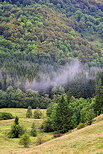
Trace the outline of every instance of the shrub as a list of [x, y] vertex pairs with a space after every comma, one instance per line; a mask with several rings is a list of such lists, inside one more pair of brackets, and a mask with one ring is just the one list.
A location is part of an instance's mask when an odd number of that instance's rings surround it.
[[77, 129], [80, 129], [85, 127], [85, 124], [83, 123], [79, 123], [79, 126], [78, 124]]
[[40, 109], [36, 109], [34, 112], [34, 118], [36, 119], [40, 119], [42, 116], [42, 111], [41, 113]]
[[27, 110], [26, 115], [27, 118], [31, 118], [32, 116], [32, 109], [30, 105]]
[[10, 113], [4, 112], [0, 112], [0, 120], [2, 120], [13, 119], [14, 118], [12, 114]]
[[21, 138], [19, 142], [19, 144], [24, 145], [25, 148], [28, 148], [30, 144], [31, 141], [29, 135], [28, 134], [24, 134]]

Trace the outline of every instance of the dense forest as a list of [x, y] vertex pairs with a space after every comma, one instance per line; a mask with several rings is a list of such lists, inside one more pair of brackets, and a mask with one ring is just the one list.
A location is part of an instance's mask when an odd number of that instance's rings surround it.
[[[52, 84], [47, 88], [40, 88], [37, 96], [41, 95], [45, 102], [44, 98], [47, 92], [48, 97], [46, 96], [47, 101], [45, 105], [37, 106], [40, 107], [45, 108], [52, 97], [52, 93], [53, 87], [57, 89], [61, 88], [64, 91], [69, 93], [73, 96], [77, 98], [83, 97], [84, 98], [93, 97], [95, 94], [95, 89], [100, 78], [103, 84], [103, 75], [102, 71], [103, 63], [103, 3], [102, 1], [86, 0], [88, 1], [82, 0], [79, 1], [75, 0], [12, 0], [1, 0], [0, 3], [0, 89], [1, 89], [0, 93], [2, 93], [0, 97], [2, 97], [8, 93], [8, 89], [16, 93], [20, 93], [20, 95], [25, 95], [26, 98], [28, 94], [26, 86], [27, 83], [34, 83], [34, 78], [38, 82], [42, 83], [41, 80], [41, 73], [51, 80], [54, 76], [49, 73], [53, 70], [58, 77], [58, 69], [63, 70], [63, 66], [71, 64], [74, 59], [78, 59], [85, 67], [84, 71], [79, 72], [72, 82], [67, 82], [62, 85], [58, 85], [58, 88]], [[90, 70], [92, 75], [92, 76], [87, 77]], [[3, 106], [5, 107], [10, 106], [4, 103]], [[95, 67], [95, 69], [91, 71], [91, 67]], [[97, 66], [101, 70], [97, 72]], [[33, 87], [32, 90], [38, 90]], [[31, 104], [23, 105], [25, 107]], [[15, 108], [19, 105], [14, 105]], [[43, 85], [46, 84], [46, 80]], [[23, 107], [20, 104], [19, 107]], [[29, 89], [32, 87], [30, 85]]]

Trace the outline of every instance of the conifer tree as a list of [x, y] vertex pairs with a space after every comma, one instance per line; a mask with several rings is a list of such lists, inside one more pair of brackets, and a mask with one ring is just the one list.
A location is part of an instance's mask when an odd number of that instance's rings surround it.
[[14, 122], [16, 126], [17, 125], [19, 124], [19, 119], [16, 115], [15, 120]]
[[103, 87], [101, 81], [102, 80], [99, 80], [96, 90], [95, 103], [94, 110], [96, 114], [96, 115], [100, 115], [103, 111]]
[[18, 138], [25, 133], [25, 132], [24, 128], [19, 125], [19, 119], [20, 118], [16, 117], [14, 123], [11, 127], [11, 129], [9, 133], [8, 134], [9, 137], [12, 138]]
[[35, 126], [35, 124], [34, 121], [31, 127], [30, 135], [34, 137], [38, 136], [37, 135], [37, 132]]
[[70, 114], [70, 110], [69, 109], [67, 100], [66, 100], [64, 95], [62, 95], [61, 99], [57, 106], [56, 105], [51, 115], [53, 126], [55, 131], [59, 131], [65, 133], [63, 132], [67, 132], [70, 128], [70, 116], [71, 118]]

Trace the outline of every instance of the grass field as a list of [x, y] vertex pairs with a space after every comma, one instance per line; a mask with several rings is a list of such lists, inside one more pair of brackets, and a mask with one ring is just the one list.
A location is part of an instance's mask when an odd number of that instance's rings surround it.
[[[11, 139], [6, 137], [6, 133], [10, 130], [12, 123], [13, 125], [14, 119], [10, 119], [12, 120], [0, 120], [0, 154], [9, 154], [14, 152], [15, 151], [21, 151], [26, 148], [23, 148], [23, 146], [19, 145], [19, 140], [21, 139]], [[7, 112], [12, 113], [12, 114], [14, 117], [17, 116], [19, 117], [20, 125], [21, 125], [28, 130], [26, 131], [29, 132], [31, 128], [32, 123], [35, 122], [36, 127], [38, 131], [38, 135], [43, 137], [44, 140], [49, 140], [51, 139], [53, 135], [50, 132], [49, 134], [45, 133], [40, 133], [38, 128], [39, 128], [41, 124], [43, 121], [43, 119], [26, 118], [26, 113], [27, 109], [22, 109], [16, 108], [18, 109], [10, 108], [5, 108], [7, 109], [3, 108], [5, 109], [0, 109], [0, 112]], [[35, 145], [35, 144], [37, 137], [31, 137], [31, 143], [30, 148], [34, 147]], [[46, 110], [41, 110], [44, 116], [43, 117], [44, 119], [45, 115]], [[34, 109], [31, 111], [34, 112]]]
[[[56, 139], [51, 139], [53, 138], [53, 134], [51, 133], [42, 133], [38, 132], [38, 136], [42, 136], [43, 140], [48, 141], [41, 145], [37, 146], [35, 144], [37, 137], [31, 137], [31, 141], [30, 148], [24, 148], [23, 146], [19, 145], [19, 139], [10, 139], [6, 137], [6, 133], [10, 130], [10, 128], [13, 123], [14, 119], [10, 120], [1, 120], [0, 123], [0, 154], [103, 154], [103, 115], [98, 116], [100, 117], [95, 118], [95, 120], [93, 124], [82, 129], [78, 130], [77, 129], [73, 130], [73, 132], [65, 135], [61, 137]], [[8, 112], [13, 114], [13, 116], [18, 116], [20, 119], [20, 124], [24, 126], [27, 129], [28, 133], [30, 129], [33, 122], [35, 122], [36, 128], [38, 129], [43, 121], [43, 119], [35, 119], [31, 118], [29, 119], [25, 117], [26, 111], [26, 109], [19, 109], [10, 108], [6, 109], [0, 109], [0, 112]], [[44, 114], [43, 118], [45, 115], [46, 110], [42, 110], [42, 111]]]
[[94, 125], [93, 123], [91, 126], [88, 126], [79, 130], [75, 130], [75, 131], [69, 134], [68, 134], [56, 139], [54, 139], [36, 147], [31, 149], [25, 150], [21, 153], [26, 154], [103, 154], [103, 115], [102, 115], [95, 119]]

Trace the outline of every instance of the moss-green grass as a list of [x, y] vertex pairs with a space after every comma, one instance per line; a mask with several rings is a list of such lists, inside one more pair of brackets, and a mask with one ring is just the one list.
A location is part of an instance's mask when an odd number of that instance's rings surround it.
[[68, 134], [56, 139], [54, 139], [45, 143], [34, 148], [23, 151], [24, 154], [103, 154], [103, 115], [101, 115], [101, 116], [95, 119], [96, 120], [95, 123], [89, 126], [86, 126], [86, 127], [79, 130], [75, 130], [75, 131], [69, 134]]
[[[21, 139], [11, 139], [6, 137], [6, 133], [10, 130], [12, 123], [13, 125], [14, 119], [9, 119], [11, 120], [0, 120], [0, 154], [9, 154], [14, 152], [15, 151], [20, 151], [24, 150], [23, 146], [19, 145], [19, 140]], [[51, 139], [53, 135], [50, 132], [49, 134], [45, 133], [40, 133], [39, 129], [43, 121], [43, 118], [42, 119], [34, 119], [33, 117], [31, 118], [26, 118], [26, 113], [27, 109], [22, 109], [16, 108], [18, 109], [10, 108], [2, 108], [4, 109], [0, 109], [0, 112], [7, 112], [12, 113], [13, 117], [18, 116], [19, 118], [20, 125], [22, 125], [25, 129], [26, 127], [27, 132], [29, 133], [29, 132], [31, 128], [32, 123], [35, 122], [36, 127], [38, 131], [38, 135], [43, 137], [44, 140], [49, 140]], [[30, 148], [34, 147], [35, 145], [35, 144], [37, 137], [30, 137], [31, 141]], [[46, 110], [40, 110], [42, 111], [44, 115], [43, 117], [46, 117], [45, 116], [45, 114]], [[34, 109], [31, 111], [34, 112]]]

